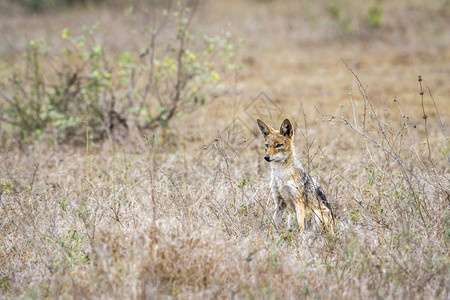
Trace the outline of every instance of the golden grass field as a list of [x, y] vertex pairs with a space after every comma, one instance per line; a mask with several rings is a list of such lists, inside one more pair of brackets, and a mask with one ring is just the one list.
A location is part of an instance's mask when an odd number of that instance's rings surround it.
[[[189, 30], [199, 36], [228, 30], [234, 39], [244, 38], [235, 58], [243, 64], [239, 72], [220, 72], [220, 84], [201, 107], [175, 115], [167, 126], [146, 130], [130, 125], [118, 135], [98, 142], [80, 134], [70, 141], [56, 142], [50, 131], [31, 143], [21, 143], [11, 132], [7, 123], [0, 120], [0, 298], [240, 299], [450, 299], [450, 151], [448, 141], [450, 117], [450, 30], [450, 4], [447, 0], [419, 1], [267, 1], [249, 0], [211, 1], [200, 2]], [[25, 70], [24, 56], [28, 41], [44, 38], [50, 46], [49, 57], [58, 58], [66, 42], [60, 35], [64, 28], [72, 35], [81, 34], [83, 26], [99, 25], [94, 37], [110, 57], [109, 64], [114, 68], [116, 55], [125, 51], [138, 54], [149, 37], [133, 29], [151, 22], [141, 12], [161, 9], [165, 3], [137, 1], [135, 21], [125, 16], [126, 5], [94, 5], [33, 13], [10, 3], [0, 4], [0, 90], [10, 94], [8, 80], [14, 72]], [[302, 164], [320, 181], [337, 216], [334, 235], [307, 230], [302, 234], [282, 228], [272, 231], [274, 205], [269, 194], [270, 165], [264, 161], [264, 146], [255, 121], [258, 116], [277, 128], [285, 117], [296, 123], [295, 145]], [[369, 7], [382, 6], [382, 20], [367, 21]], [[48, 76], [58, 67], [57, 58], [41, 67]], [[1, 97], [0, 108], [9, 105]], [[422, 76], [422, 95], [417, 77]], [[123, 86], [111, 86], [119, 92]]]

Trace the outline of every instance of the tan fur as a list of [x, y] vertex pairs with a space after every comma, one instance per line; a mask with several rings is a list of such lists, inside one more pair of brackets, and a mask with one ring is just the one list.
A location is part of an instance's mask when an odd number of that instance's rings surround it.
[[274, 129], [258, 118], [257, 122], [260, 129], [264, 136], [266, 149], [264, 158], [271, 163], [271, 178], [270, 185], [272, 196], [277, 206], [274, 216], [275, 227], [278, 227], [282, 219], [285, 210], [295, 211], [299, 231], [303, 232], [305, 228], [305, 220], [314, 224], [319, 224], [323, 228], [333, 232], [333, 214], [321, 187], [315, 180], [308, 175], [296, 157], [293, 141], [293, 129], [289, 120], [285, 119], [281, 125], [279, 131]]

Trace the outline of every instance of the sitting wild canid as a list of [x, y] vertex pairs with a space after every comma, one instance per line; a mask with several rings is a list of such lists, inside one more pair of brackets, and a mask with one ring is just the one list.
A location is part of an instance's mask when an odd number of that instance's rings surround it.
[[283, 214], [285, 210], [295, 211], [299, 231], [303, 233], [305, 226], [305, 219], [310, 223], [320, 224], [322, 228], [326, 229], [333, 233], [333, 214], [330, 206], [322, 189], [315, 179], [311, 178], [304, 169], [302, 165], [296, 157], [293, 141], [294, 132], [290, 121], [286, 118], [281, 125], [280, 130], [275, 130], [258, 118], [257, 122], [259, 127], [265, 138], [265, 154], [264, 158], [267, 162], [271, 162], [271, 178], [270, 185], [272, 196], [277, 206], [274, 216], [275, 225], [277, 228], [282, 219]]

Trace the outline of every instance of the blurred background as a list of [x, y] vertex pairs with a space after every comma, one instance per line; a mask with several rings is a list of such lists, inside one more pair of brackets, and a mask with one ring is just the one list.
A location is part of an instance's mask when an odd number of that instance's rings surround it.
[[[254, 97], [261, 91], [267, 92], [274, 98], [283, 99], [286, 112], [299, 101], [320, 106], [331, 102], [338, 103], [347, 98], [354, 81], [344, 62], [362, 78], [375, 101], [389, 101], [396, 97], [409, 101], [417, 98], [417, 78], [419, 74], [433, 86], [433, 90], [444, 98], [448, 97], [450, 87], [445, 84], [450, 68], [450, 33], [448, 29], [448, 20], [450, 16], [450, 2], [446, 0], [420, 1], [291, 1], [234, 0], [230, 1], [188, 1], [182, 5], [195, 6], [195, 12], [189, 25], [189, 30], [195, 38], [189, 41], [189, 46], [200, 52], [205, 35], [227, 34], [232, 37], [227, 47], [233, 47], [234, 63], [240, 65], [238, 74], [230, 75], [230, 70], [217, 69], [221, 81], [230, 88], [236, 83], [240, 92], [245, 94], [239, 101]], [[30, 41], [45, 44], [45, 57], [44, 70], [51, 64], [55, 70], [70, 63], [71, 58], [64, 57], [63, 50], [85, 38], [83, 47], [88, 47], [88, 40], [102, 47], [103, 61], [108, 61], [108, 68], [117, 72], [114, 63], [124, 52], [137, 62], [139, 56], [146, 52], [151, 41], [151, 27], [158, 27], [163, 11], [178, 9], [176, 1], [54, 0], [27, 0], [13, 1], [3, 0], [0, 7], [0, 57], [1, 65], [0, 78], [5, 82], [12, 72], [23, 70], [24, 56]], [[157, 40], [156, 47], [160, 53], [172, 45], [173, 34], [168, 27], [177, 25], [175, 21], [165, 25]], [[208, 100], [218, 96], [210, 92], [203, 96]], [[43, 70], [49, 77], [51, 71]], [[123, 88], [115, 84], [116, 89]], [[307, 105], [307, 110], [313, 105]]]
[[[181, 5], [196, 8], [189, 23], [188, 51], [202, 51], [208, 35], [218, 43], [220, 38], [228, 39], [222, 50], [227, 51], [230, 59], [215, 61], [215, 57], [223, 58], [224, 53], [203, 60], [207, 63], [217, 64], [217, 71], [210, 66], [203, 73], [217, 72], [216, 80], [223, 84], [205, 92], [196, 99], [202, 103], [226, 94], [234, 94], [234, 103], [226, 106], [230, 109], [216, 111], [213, 103], [209, 111], [229, 119], [240, 109], [239, 103], [246, 103], [263, 91], [276, 100], [283, 101], [284, 110], [289, 111], [301, 101], [309, 114], [326, 105], [338, 109], [338, 104], [347, 98], [355, 82], [345, 63], [362, 78], [375, 102], [390, 102], [395, 96], [413, 106], [417, 103], [417, 75], [421, 75], [443, 99], [448, 97], [450, 88], [447, 84], [450, 67], [450, 33], [448, 29], [448, 20], [450, 16], [450, 2], [446, 0], [420, 1], [293, 1], [233, 0], [229, 1], [187, 1]], [[164, 23], [155, 44], [155, 59], [175, 58], [167, 50], [175, 47], [177, 20], [164, 21], [163, 14], [181, 9], [175, 1], [55, 0], [27, 0], [13, 1], [3, 0], [0, 5], [0, 78], [5, 86], [13, 73], [24, 73], [27, 53], [30, 49], [30, 41], [39, 45], [40, 70], [48, 85], [58, 85], [52, 77], [62, 73], [90, 76], [92, 72], [84, 66], [92, 53], [81, 53], [83, 49], [90, 52], [96, 44], [101, 47], [101, 68], [115, 75], [121, 72], [131, 81], [131, 71], [138, 77], [136, 67], [148, 50], [152, 40], [152, 30]], [[129, 111], [132, 106], [142, 113], [143, 104], [120, 105], [130, 87], [125, 84], [112, 83], [116, 91], [125, 90], [121, 95], [108, 95], [115, 98], [115, 112], [123, 118], [130, 120]], [[130, 65], [123, 68], [123, 60], [117, 67], [116, 62], [128, 56]], [[69, 52], [86, 56], [78, 62]], [[139, 89], [139, 80], [134, 79], [134, 88]], [[226, 68], [232, 58], [234, 66]]]

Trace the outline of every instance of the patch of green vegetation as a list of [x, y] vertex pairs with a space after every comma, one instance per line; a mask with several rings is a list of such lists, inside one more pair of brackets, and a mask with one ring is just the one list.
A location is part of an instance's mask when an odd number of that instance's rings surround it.
[[242, 188], [247, 185], [250, 184], [250, 180], [247, 178], [243, 178], [237, 182], [237, 186], [240, 188]]
[[6, 182], [1, 182], [0, 185], [0, 195], [4, 193], [7, 194], [11, 194], [14, 190], [15, 189], [14, 185], [10, 184]]
[[381, 4], [375, 4], [377, 5], [370, 6], [367, 11], [367, 23], [372, 27], [379, 27], [382, 25], [383, 21], [383, 8]]
[[[188, 30], [194, 11], [188, 6], [183, 6], [179, 2], [176, 7], [161, 11], [159, 26], [134, 31], [137, 39], [148, 38], [151, 43], [140, 52], [126, 50], [114, 57], [107, 54], [101, 43], [96, 40], [95, 35], [99, 25], [84, 28], [84, 33], [73, 37], [67, 28], [62, 29], [60, 36], [65, 46], [59, 55], [54, 55], [50, 45], [43, 39], [29, 41], [25, 57], [28, 68], [24, 73], [14, 72], [7, 82], [0, 82], [0, 97], [5, 100], [5, 105], [0, 106], [0, 117], [8, 124], [4, 127], [21, 143], [29, 143], [44, 137], [57, 142], [65, 142], [76, 137], [91, 140], [102, 140], [117, 132], [126, 132], [131, 124], [146, 131], [159, 127], [168, 128], [170, 120], [193, 110], [205, 104], [208, 99], [220, 93], [223, 73], [235, 72], [241, 68], [240, 64], [235, 63], [235, 53], [237, 45], [233, 42], [231, 32], [224, 30], [214, 35], [204, 35], [195, 44], [196, 36]], [[163, 28], [170, 32], [170, 38], [159, 38]], [[133, 9], [127, 9], [125, 14], [134, 21]], [[49, 74], [48, 65], [55, 69], [55, 74]]]

